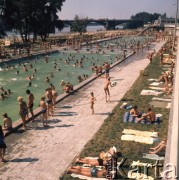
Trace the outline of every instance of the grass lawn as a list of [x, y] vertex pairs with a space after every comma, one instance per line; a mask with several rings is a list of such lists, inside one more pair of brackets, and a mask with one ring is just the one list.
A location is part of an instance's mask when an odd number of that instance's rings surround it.
[[[164, 116], [161, 117], [161, 123], [158, 125], [137, 124], [133, 123], [123, 123], [123, 116], [126, 111], [125, 109], [121, 109], [120, 107], [123, 101], [128, 101], [128, 104], [133, 105], [137, 105], [139, 110], [146, 113], [146, 109], [150, 106], [149, 104], [154, 96], [140, 96], [140, 92], [144, 89], [149, 89], [149, 83], [148, 79], [153, 78], [151, 79], [156, 79], [160, 76], [163, 71], [161, 66], [159, 64], [159, 57], [155, 57], [152, 63], [146, 69], [148, 76], [144, 76], [140, 75], [129, 91], [125, 95], [119, 104], [115, 108], [110, 116], [106, 119], [104, 123], [100, 129], [93, 138], [86, 144], [84, 149], [80, 155], [80, 157], [98, 157], [101, 151], [108, 151], [111, 146], [114, 146], [118, 149], [116, 150], [121, 152], [123, 156], [127, 158], [126, 165], [130, 165], [132, 161], [140, 160], [143, 162], [147, 162], [147, 160], [142, 158], [143, 153], [148, 153], [150, 147], [153, 147], [157, 144], [150, 145], [138, 143], [130, 141], [122, 141], [121, 138], [122, 132], [125, 128], [128, 129], [132, 129], [144, 131], [155, 131], [159, 132], [159, 136], [161, 140], [167, 137], [169, 115], [170, 109], [152, 107], [156, 113], [160, 113]], [[67, 174], [68, 175], [64, 175], [62, 179], [78, 179], [74, 178]], [[155, 164], [155, 161], [151, 160], [149, 161]], [[159, 95], [159, 97], [163, 97], [165, 95]]]

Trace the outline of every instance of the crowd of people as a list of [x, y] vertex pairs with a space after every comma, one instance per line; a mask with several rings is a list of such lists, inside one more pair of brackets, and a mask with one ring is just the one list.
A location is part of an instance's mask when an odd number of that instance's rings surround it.
[[[49, 116], [53, 116], [56, 101], [58, 94], [53, 84], [50, 84], [50, 87], [47, 88], [45, 94], [41, 99], [39, 103], [39, 107], [41, 108], [43, 127], [48, 126], [47, 120]], [[18, 96], [17, 100], [19, 104], [19, 114], [22, 120], [23, 126], [25, 130], [27, 129], [26, 124], [26, 120], [29, 119], [29, 113], [30, 111], [32, 121], [34, 121], [34, 115], [33, 110], [35, 97], [28, 88], [26, 92], [27, 94], [27, 103], [22, 96]], [[111, 81], [110, 74], [110, 62], [106, 62], [102, 65], [97, 65], [93, 64], [91, 68], [98, 76], [104, 69], [105, 75], [105, 81], [104, 85], [105, 101], [110, 102], [111, 101], [110, 96], [110, 92], [109, 88], [114, 86]], [[83, 169], [83, 167], [75, 166], [76, 167], [71, 167], [70, 172], [72, 172], [92, 177], [104, 177], [107, 173], [106, 169], [99, 169], [89, 168]], [[12, 120], [7, 113], [3, 114], [4, 119], [4, 123], [3, 128], [0, 125], [0, 147], [2, 150], [0, 154], [2, 161], [5, 161], [4, 157], [6, 146], [4, 140], [3, 129], [7, 130], [12, 130]], [[132, 116], [136, 116], [138, 123], [144, 119], [145, 119], [151, 122], [154, 122], [156, 118], [155, 112], [149, 107], [146, 113], [139, 112], [137, 106], [134, 106], [130, 113]], [[116, 155], [117, 152], [115, 148], [110, 148], [109, 152], [104, 154], [106, 155], [101, 160], [79, 159], [78, 161], [82, 163], [89, 164], [96, 166], [103, 164], [106, 164], [109, 159], [114, 155]], [[63, 88], [63, 92], [69, 93], [74, 91], [73, 86], [69, 81], [67, 83], [62, 80], [60, 84]], [[135, 52], [139, 49], [144, 47], [151, 43], [150, 41], [146, 41], [145, 44], [138, 42], [135, 45], [131, 43], [129, 46], [132, 51]], [[166, 146], [166, 141], [162, 141], [157, 147], [151, 149], [150, 154], [155, 153], [159, 151]], [[95, 92], [91, 92], [90, 103], [90, 107], [92, 111], [92, 114], [95, 114], [94, 106], [96, 99], [94, 93]], [[163, 74], [159, 79], [159, 81], [164, 80], [166, 84], [166, 90], [168, 87], [169, 77], [166, 78], [166, 72], [164, 76]], [[26, 80], [30, 83], [35, 77], [36, 69], [34, 69], [34, 73], [31, 77], [31, 75], [27, 75]], [[74, 66], [83, 67], [83, 58], [80, 60], [75, 62]], [[123, 59], [126, 57], [126, 52], [125, 54], [124, 48], [127, 48], [125, 43], [125, 41], [123, 45], [117, 45], [123, 48]], [[64, 63], [68, 64], [72, 61], [74, 57], [70, 56], [68, 59], [63, 61]], [[54, 69], [59, 71], [62, 69], [57, 68], [57, 64], [54, 64]], [[46, 77], [45, 82], [50, 83], [50, 77]], [[155, 51], [149, 57], [151, 63]], [[23, 65], [24, 71], [28, 71], [27, 65]], [[48, 59], [46, 56], [44, 59], [45, 63], [48, 63]], [[81, 77], [77, 77], [80, 83], [83, 79], [82, 77]], [[5, 89], [1, 86], [1, 90], [4, 94]], [[170, 74], [173, 73], [174, 66], [171, 70]], [[11, 94], [11, 90], [8, 90], [8, 93]], [[116, 61], [119, 61], [118, 57], [116, 57]], [[50, 76], [53, 77], [53, 71]], [[32, 65], [28, 66], [33, 69]], [[170, 78], [170, 82], [171, 80], [173, 83], [173, 79]], [[19, 74], [19, 70], [15, 73]], [[84, 75], [84, 79], [88, 76]], [[165, 52], [160, 52], [163, 53]], [[162, 54], [161, 57], [162, 59]], [[162, 60], [161, 63], [162, 65]]]

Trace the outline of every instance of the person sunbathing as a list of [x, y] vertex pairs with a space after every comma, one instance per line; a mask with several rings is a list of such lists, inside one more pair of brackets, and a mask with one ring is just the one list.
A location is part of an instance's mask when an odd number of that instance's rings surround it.
[[[117, 153], [117, 155], [120, 154], [115, 151], [117, 151], [115, 147], [114, 146], [110, 148], [108, 152], [103, 152], [103, 151], [99, 154], [99, 158], [95, 158], [89, 157], [79, 159], [75, 162], [85, 163], [83, 164], [89, 164], [93, 166], [103, 166], [107, 163], [105, 162], [110, 159], [113, 155]], [[121, 152], [120, 155], [121, 157]]]
[[167, 141], [165, 140], [164, 140], [160, 142], [156, 147], [152, 148], [149, 149], [153, 151], [149, 151], [149, 154], [156, 154], [161, 151], [161, 150], [166, 148]]
[[90, 177], [104, 178], [106, 175], [106, 170], [104, 169], [99, 169], [95, 167], [91, 168], [89, 167], [73, 166], [69, 169], [68, 173], [69, 172], [72, 172], [73, 173], [82, 175]]
[[154, 113], [150, 107], [149, 106], [147, 113], [142, 114], [142, 117], [141, 118], [137, 118], [137, 122], [141, 122], [140, 121], [145, 119], [146, 120], [151, 122], [155, 122], [156, 117], [155, 112]]

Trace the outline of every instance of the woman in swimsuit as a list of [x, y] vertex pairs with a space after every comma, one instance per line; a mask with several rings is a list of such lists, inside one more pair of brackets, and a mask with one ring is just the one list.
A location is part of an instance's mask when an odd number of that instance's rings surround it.
[[19, 102], [19, 106], [20, 108], [19, 113], [21, 117], [23, 124], [25, 131], [26, 129], [26, 118], [28, 115], [28, 110], [27, 105], [25, 101], [23, 101], [23, 97], [19, 96], [17, 100]]

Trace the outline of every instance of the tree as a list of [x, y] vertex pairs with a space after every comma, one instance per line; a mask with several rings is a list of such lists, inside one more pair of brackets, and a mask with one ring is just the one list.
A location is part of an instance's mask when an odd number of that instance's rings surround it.
[[152, 14], [145, 12], [141, 12], [139, 13], [135, 14], [137, 15], [131, 16], [131, 19], [136, 20], [144, 20], [144, 24], [145, 23], [151, 22], [151, 23], [158, 19], [160, 15], [161, 17], [161, 14], [156, 13]]
[[33, 35], [33, 39], [35, 40], [36, 39], [38, 35], [45, 41], [48, 36], [50, 32], [54, 31], [55, 27], [59, 28], [63, 28], [63, 23], [58, 18], [57, 12], [61, 11], [61, 8], [65, 0], [5, 0], [5, 6], [3, 12], [3, 16], [5, 20], [6, 24], [6, 26], [12, 29], [14, 29], [19, 33], [20, 33], [21, 37], [24, 42], [28, 42], [31, 32]]
[[4, 3], [4, 1], [2, 0], [0, 0], [0, 39], [5, 37], [6, 36], [7, 36], [4, 30], [3, 17], [2, 19], [3, 15]]
[[151, 14], [147, 12], [141, 12], [139, 13], [135, 14], [137, 15], [132, 15], [131, 18], [132, 20], [136, 20], [143, 21], [143, 22], [144, 23], [130, 22], [131, 23], [126, 23], [125, 28], [134, 29], [136, 29], [138, 27], [143, 26], [143, 23], [145, 24], [150, 23], [148, 22], [152, 23], [156, 20], [161, 16], [162, 17], [166, 17], [166, 13], [165, 13], [162, 15], [157, 13]]
[[77, 15], [75, 15], [74, 22], [71, 27], [71, 32], [77, 32], [81, 33], [86, 32], [87, 22], [86, 23], [87, 19], [88, 18], [83, 19], [79, 19], [79, 16]]

